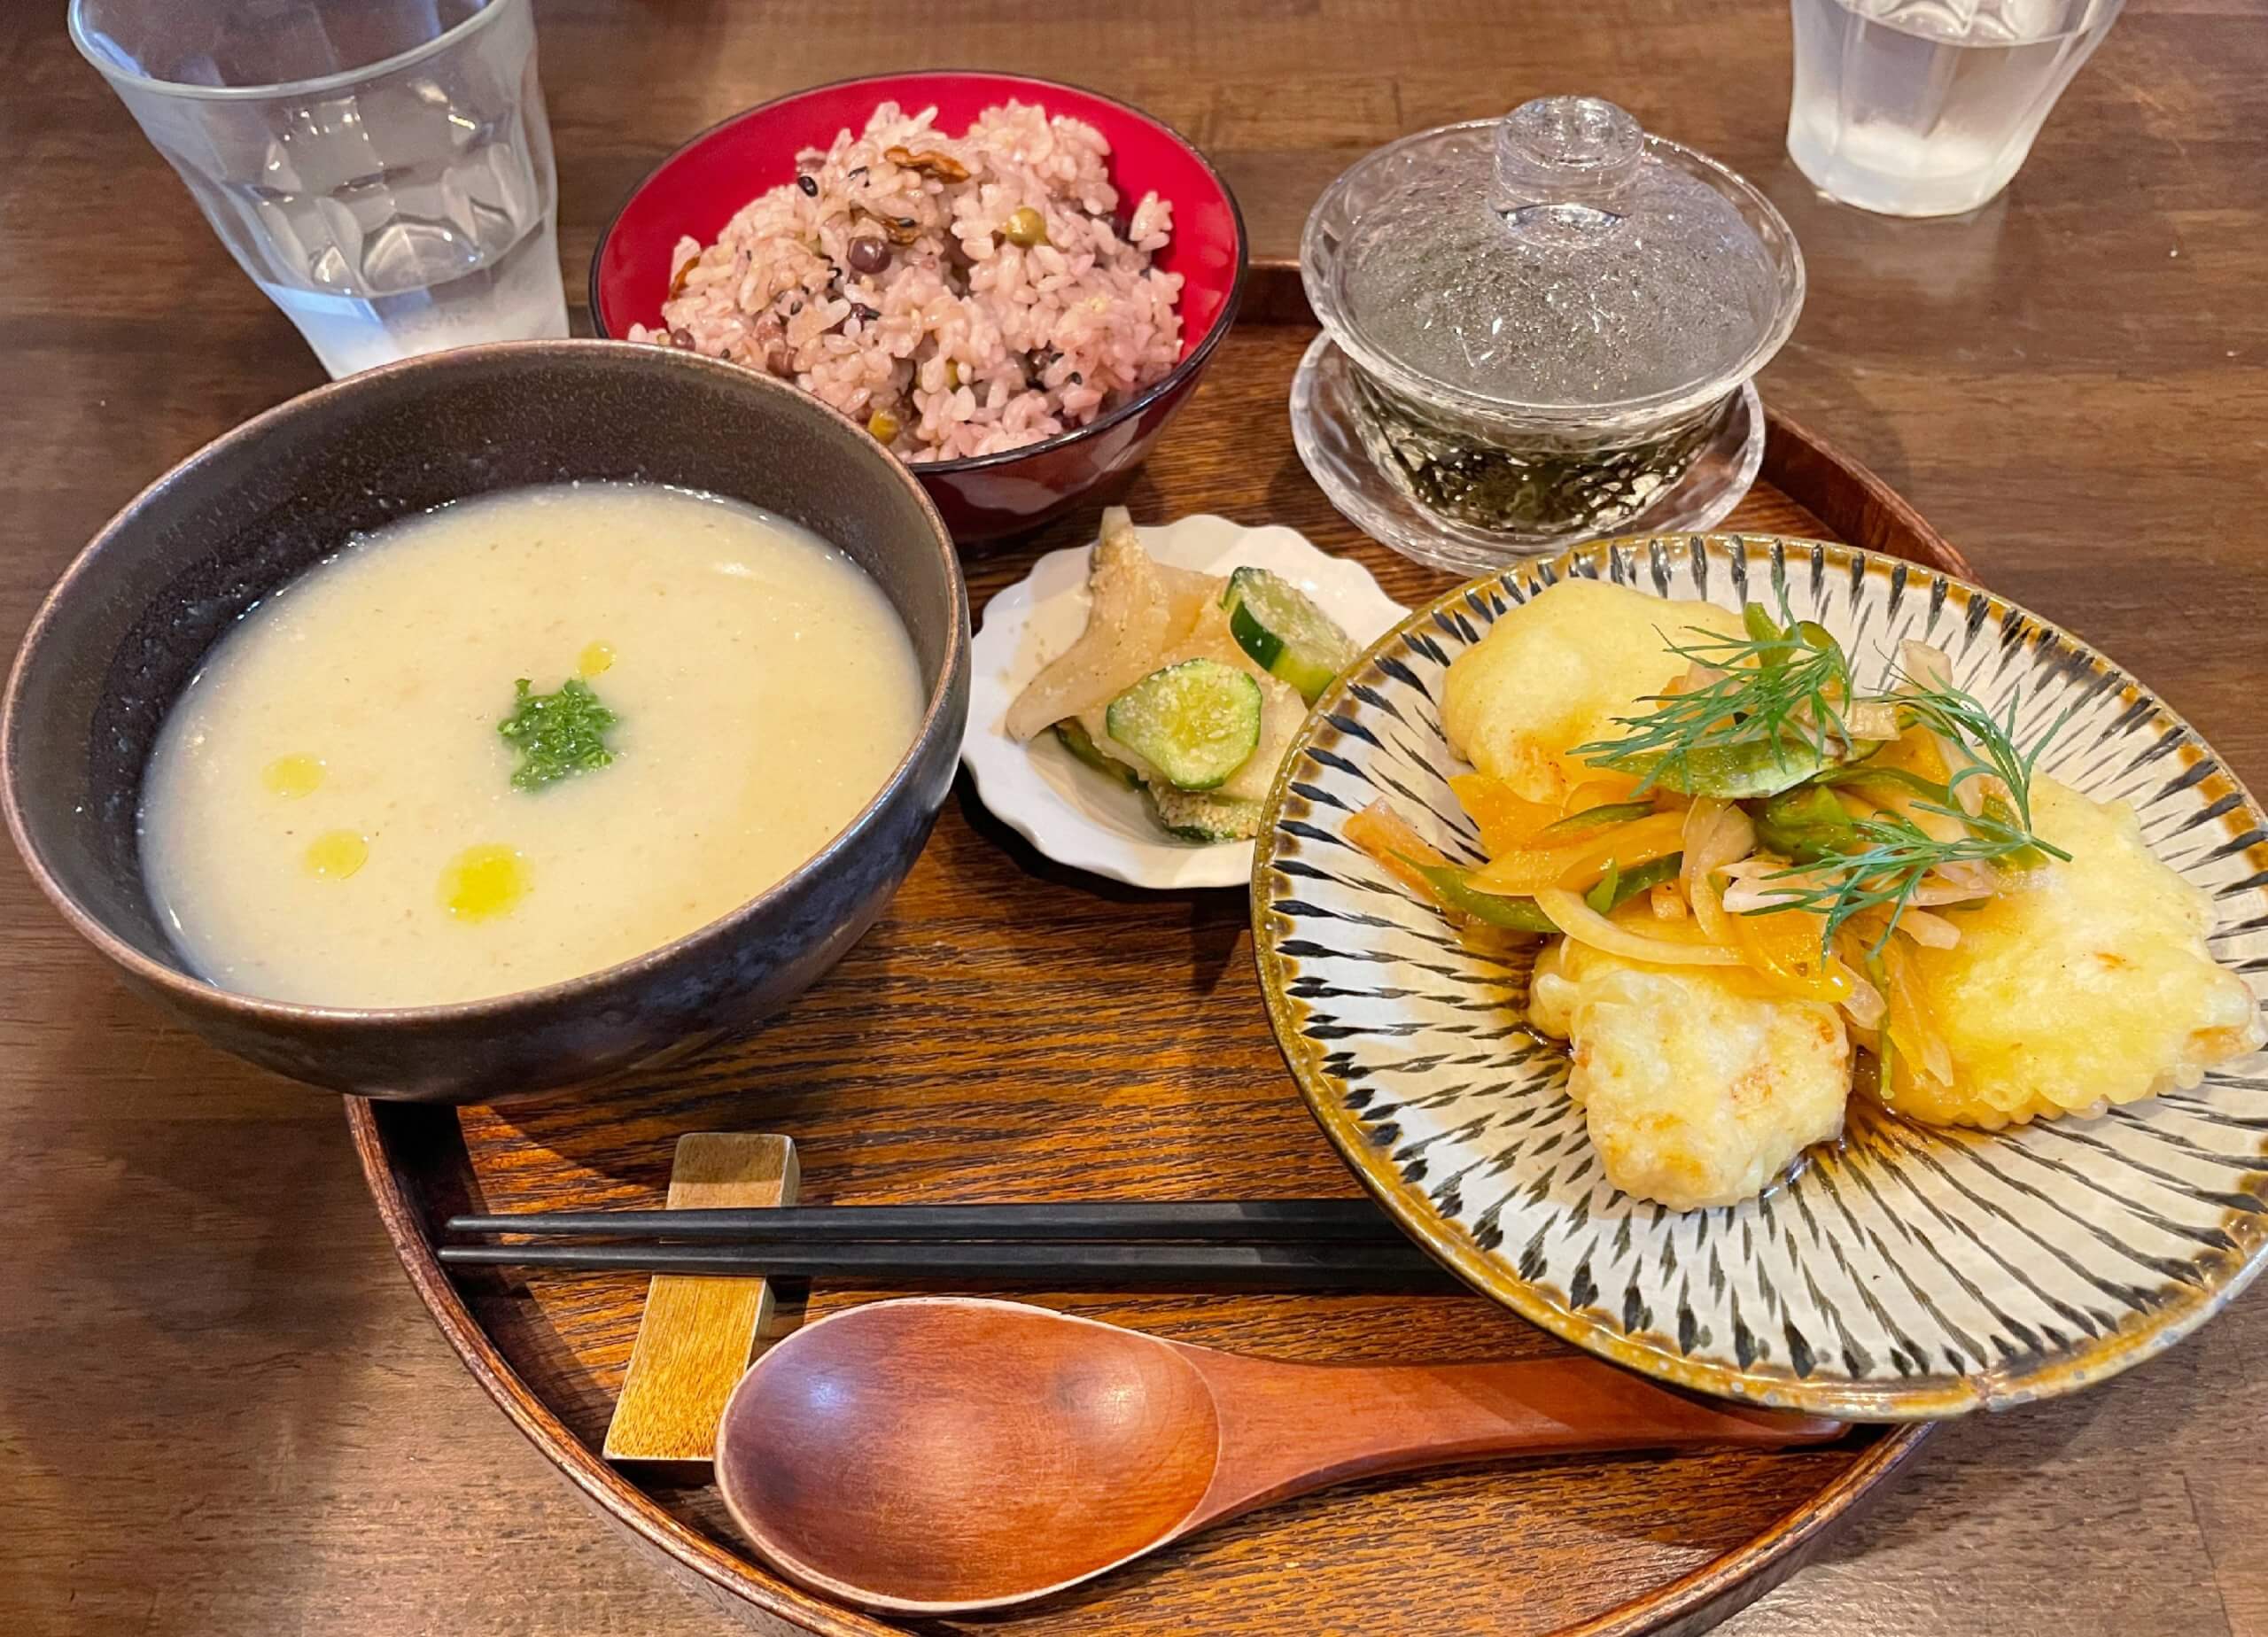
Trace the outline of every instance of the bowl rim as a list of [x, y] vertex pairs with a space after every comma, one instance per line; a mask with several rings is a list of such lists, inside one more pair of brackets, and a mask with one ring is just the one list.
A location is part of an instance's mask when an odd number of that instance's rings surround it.
[[532, 0], [484, 0], [478, 9], [426, 39], [366, 64], [269, 82], [214, 85], [165, 78], [147, 72], [94, 43], [98, 33], [87, 15], [91, 0], [68, 0], [66, 30], [78, 51], [121, 96], [125, 89], [191, 102], [237, 104], [291, 97], [319, 96], [385, 77], [416, 66], [466, 40], [516, 8], [532, 27]]
[[[941, 67], [850, 76], [804, 87], [730, 113], [690, 136], [653, 165], [629, 190], [607, 220], [592, 252], [586, 297], [595, 337], [617, 341], [604, 323], [601, 294], [601, 265], [625, 214], [660, 173], [729, 128], [804, 97], [864, 85], [883, 86], [915, 78], [957, 76], [1042, 89], [1068, 90], [1112, 106], [1154, 128], [1188, 153], [1218, 188], [1228, 206], [1235, 231], [1236, 264], [1226, 299], [1212, 330], [1161, 377], [1122, 405], [1085, 425], [1008, 450], [944, 461], [900, 462], [918, 475], [982, 472], [1084, 441], [1136, 417], [1192, 379], [1220, 344], [1238, 317], [1250, 268], [1249, 236], [1238, 198], [1224, 176], [1203, 151], [1172, 126], [1133, 105], [1075, 82], [995, 69]], [[765, 372], [718, 360], [747, 373], [779, 379]]]
[[[608, 360], [628, 351], [619, 343], [582, 337], [486, 343], [401, 360], [309, 389], [224, 431], [170, 467], [122, 505], [77, 552], [40, 601], [10, 665], [4, 695], [0, 695], [0, 806], [11, 839], [41, 890], [77, 932], [128, 975], [176, 1000], [221, 1008], [252, 1021], [332, 1027], [470, 1025], [509, 1020], [537, 1006], [596, 1000], [610, 989], [669, 964], [685, 951], [804, 887], [852, 849], [905, 787], [943, 731], [947, 702], [966, 691], [970, 664], [967, 586], [950, 531], [930, 498], [903, 462], [883, 454], [894, 481], [905, 485], [930, 526], [929, 540], [944, 563], [948, 600], [958, 604], [959, 620], [907, 749], [866, 803], [816, 852], [769, 887], [666, 943], [621, 961], [563, 980], [469, 1000], [396, 1007], [348, 1007], [285, 1001], [224, 988], [187, 969], [152, 958], [129, 944], [65, 889], [31, 836], [18, 785], [24, 680], [64, 603], [99, 570], [101, 555], [135, 515], [179, 478], [237, 454], [283, 423], [381, 381], [412, 373], [446, 378], [454, 371], [485, 369], [492, 360], [564, 354]], [[863, 439], [863, 429], [815, 397], [779, 380], [720, 361], [674, 349], [635, 349], [672, 362], [631, 368], [693, 368], [742, 384], [752, 379], [820, 413]], [[957, 767], [958, 737], [950, 747]]]

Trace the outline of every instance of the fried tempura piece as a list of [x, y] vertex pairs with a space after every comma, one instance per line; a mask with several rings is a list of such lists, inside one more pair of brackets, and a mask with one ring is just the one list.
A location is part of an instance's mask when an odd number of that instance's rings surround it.
[[2044, 776], [2032, 783], [2034, 832], [2072, 855], [2008, 880], [1995, 896], [1976, 908], [1946, 912], [1961, 933], [1953, 949], [1917, 949], [1912, 958], [1954, 1069], [1950, 1087], [1923, 1079], [1903, 1059], [1894, 1066], [1892, 1106], [1924, 1121], [1992, 1128], [2133, 1100], [2197, 1082], [2208, 1067], [2257, 1048], [2264, 1036], [2258, 1007], [2245, 981], [2215, 963], [2204, 941], [2212, 921], [2211, 900], [2149, 854], [2132, 811], [2124, 804], [2101, 805]]
[[1538, 959], [1531, 987], [1530, 1021], [1573, 1046], [1568, 1094], [1585, 1109], [1588, 1129], [1609, 1181], [1626, 1192], [1681, 1210], [1733, 1204], [1753, 1197], [1779, 1175], [1806, 1146], [1839, 1136], [1852, 1082], [1852, 1048], [1839, 1013], [1829, 1005], [1770, 996], [1738, 969], [1643, 966], [1586, 946], [1562, 940]]
[[1574, 578], [1559, 583], [1499, 618], [1485, 638], [1450, 663], [1444, 686], [1441, 721], [1451, 749], [1530, 801], [1557, 803], [1574, 784], [1597, 774], [1565, 753], [1579, 744], [1622, 735], [1615, 718], [1643, 714], [1645, 696], [1662, 693], [1688, 671], [1689, 661], [1666, 650], [1666, 643], [1691, 644], [1696, 628], [1738, 640], [1744, 634], [1740, 615], [1710, 603], [1666, 601], [1609, 582]]

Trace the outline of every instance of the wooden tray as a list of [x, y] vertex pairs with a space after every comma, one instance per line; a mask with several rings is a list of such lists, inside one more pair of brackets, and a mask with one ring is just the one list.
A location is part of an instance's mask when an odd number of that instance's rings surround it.
[[[903, 1630], [791, 1587], [741, 1550], [712, 1486], [632, 1481], [597, 1455], [635, 1332], [645, 1279], [597, 1275], [445, 1276], [430, 1252], [434, 1224], [453, 1210], [659, 1205], [677, 1137], [689, 1129], [767, 1130], [794, 1137], [809, 1203], [1359, 1194], [1284, 1071], [1257, 991], [1244, 893], [1147, 894], [1056, 868], [982, 810], [964, 778], [891, 910], [836, 972], [766, 1030], [602, 1092], [462, 1110], [348, 1100], [349, 1119], [367, 1178], [414, 1284], [469, 1369], [573, 1485], [685, 1583], [765, 1630], [874, 1634]], [[913, 1626], [1038, 1637], [1060, 1633], [1626, 1633], [1700, 1631], [1785, 1577], [1924, 1440], [1920, 1426], [1857, 1433], [1836, 1447], [1795, 1453], [1575, 1459], [1357, 1483], [1252, 1515], [1098, 1583], [1011, 1617]], [[1249, 524], [1283, 523], [1366, 562], [1394, 597], [1410, 604], [1454, 583], [1367, 541], [1336, 515], [1293, 454], [1285, 403], [1293, 368], [1314, 331], [1291, 268], [1260, 267], [1240, 325], [1128, 497], [1138, 519], [1211, 510]], [[1188, 1340], [1303, 1360], [1444, 1360], [1550, 1354], [1565, 1346], [1480, 1297], [1113, 1295], [1037, 1292], [1029, 1299]], [[1773, 416], [1760, 481], [1724, 527], [1843, 539], [1966, 575], [1968, 564], [1877, 480], [1797, 426]], [[1093, 527], [1085, 516], [1034, 539], [975, 552], [967, 567], [975, 606], [1021, 576], [1037, 552], [1076, 542]], [[812, 1314], [889, 1292], [827, 1285], [812, 1292]]]

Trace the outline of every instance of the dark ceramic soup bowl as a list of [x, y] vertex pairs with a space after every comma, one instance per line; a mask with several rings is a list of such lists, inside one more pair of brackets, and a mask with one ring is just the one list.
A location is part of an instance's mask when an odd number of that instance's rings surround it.
[[[968, 605], [949, 533], [918, 483], [858, 428], [789, 385], [680, 352], [601, 341], [505, 343], [416, 359], [321, 388], [258, 417], [202, 449], [138, 496], [82, 552], [36, 614], [14, 666], [0, 728], [0, 795], [13, 838], [43, 889], [132, 985], [163, 1000], [207, 1039], [258, 1064], [316, 1084], [380, 1098], [468, 1102], [589, 1082], [776, 1012], [827, 971], [875, 919], [921, 849], [952, 780], [968, 706]], [[644, 480], [699, 489], [765, 507], [808, 527], [855, 559], [885, 591], [908, 630], [928, 695], [915, 742], [868, 804], [817, 855], [772, 888], [689, 935], [630, 961], [548, 987], [464, 1004], [384, 1010], [330, 1009], [252, 998], [207, 984], [189, 968], [154, 916], [140, 866], [136, 820], [144, 764], [168, 707], [238, 616], [361, 531], [472, 494], [569, 479]]]

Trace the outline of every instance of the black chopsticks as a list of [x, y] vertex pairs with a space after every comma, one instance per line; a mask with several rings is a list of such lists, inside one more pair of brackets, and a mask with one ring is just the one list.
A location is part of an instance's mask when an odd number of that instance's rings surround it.
[[777, 1207], [731, 1210], [563, 1212], [454, 1216], [446, 1224], [450, 1235], [517, 1235], [601, 1242], [442, 1245], [437, 1253], [444, 1264], [796, 1278], [843, 1278], [872, 1283], [1014, 1283], [1161, 1288], [1439, 1290], [1456, 1287], [1447, 1274], [1366, 1199]]
[[454, 1216], [447, 1222], [447, 1232], [462, 1235], [609, 1236], [761, 1244], [998, 1241], [1120, 1241], [1239, 1244], [1324, 1240], [1403, 1244], [1392, 1221], [1365, 1199], [1233, 1201], [1041, 1203], [985, 1205], [781, 1206], [745, 1209], [556, 1212]]
[[1281, 1245], [1103, 1244], [1089, 1241], [1075, 1243], [870, 1244], [790, 1248], [755, 1245], [605, 1245], [442, 1246], [438, 1253], [446, 1264], [796, 1278], [846, 1278], [873, 1283], [990, 1282], [1079, 1285], [1309, 1290], [1320, 1288], [1417, 1290], [1441, 1286], [1449, 1276], [1415, 1245], [1324, 1248]]

